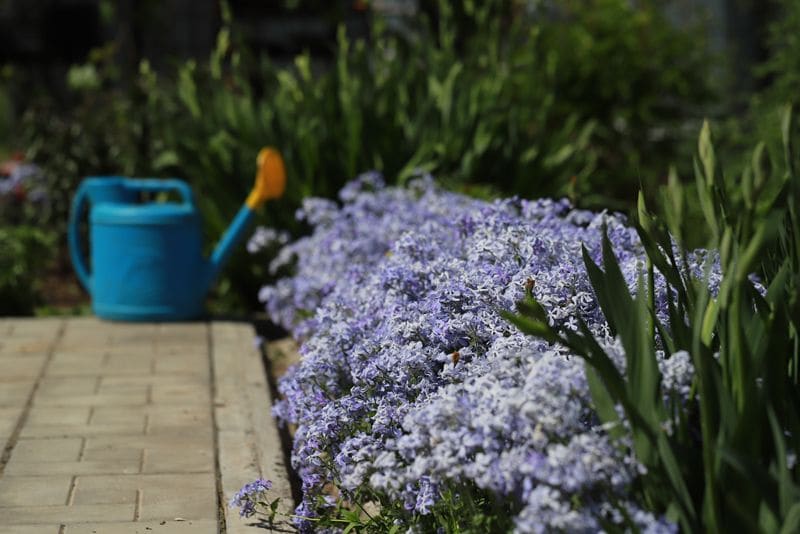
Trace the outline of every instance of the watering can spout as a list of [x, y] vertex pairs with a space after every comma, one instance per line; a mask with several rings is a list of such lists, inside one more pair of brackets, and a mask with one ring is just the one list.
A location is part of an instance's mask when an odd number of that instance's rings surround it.
[[262, 148], [257, 157], [257, 172], [254, 186], [245, 202], [227, 229], [214, 250], [209, 261], [207, 285], [203, 290], [207, 290], [213, 283], [219, 275], [225, 263], [237, 245], [244, 236], [256, 210], [267, 200], [279, 198], [284, 193], [286, 182], [285, 166], [279, 152], [272, 148]]

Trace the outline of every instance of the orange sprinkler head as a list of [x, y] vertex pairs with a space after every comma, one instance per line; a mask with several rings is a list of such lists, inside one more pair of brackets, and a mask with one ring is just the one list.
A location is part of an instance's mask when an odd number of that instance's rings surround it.
[[254, 186], [246, 201], [247, 206], [254, 210], [259, 207], [267, 200], [276, 199], [282, 196], [285, 190], [286, 184], [286, 173], [284, 163], [280, 154], [276, 149], [269, 147], [265, 147], [260, 150], [257, 159], [257, 172]]

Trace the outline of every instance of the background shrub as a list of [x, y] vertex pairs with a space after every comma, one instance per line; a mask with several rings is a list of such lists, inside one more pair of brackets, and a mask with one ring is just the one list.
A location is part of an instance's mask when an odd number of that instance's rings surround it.
[[54, 242], [53, 236], [39, 229], [25, 226], [0, 227], [0, 315], [28, 315], [33, 313], [35, 307], [41, 300], [40, 288], [38, 284], [39, 277], [48, 266]]
[[[722, 55], [709, 54], [703, 24], [673, 23], [676, 2], [607, 0], [453, 2], [425, 0], [416, 18], [404, 27], [374, 16], [366, 32], [340, 30], [328, 53], [301, 54], [291, 62], [277, 63], [254, 54], [224, 3], [220, 4], [222, 27], [209, 60], [140, 62], [135, 73], [120, 67], [121, 41], [108, 42], [70, 69], [64, 79], [66, 91], [36, 89], [20, 67], [3, 70], [8, 95], [37, 95], [12, 139], [45, 169], [53, 191], [52, 225], [60, 232], [72, 192], [81, 176], [96, 174], [185, 177], [198, 189], [210, 249], [240, 204], [252, 179], [254, 155], [263, 144], [275, 144], [286, 156], [290, 179], [288, 198], [265, 209], [261, 224], [302, 232], [292, 215], [304, 195], [332, 196], [346, 180], [367, 169], [381, 170], [390, 181], [404, 182], [418, 169], [434, 172], [447, 185], [474, 195], [519, 194], [527, 197], [568, 195], [578, 206], [631, 210], [634, 190], [641, 184], [647, 194], [665, 181], [672, 163], [678, 178], [691, 183], [692, 139], [703, 115], [724, 119], [719, 148], [733, 171], [754, 139], [764, 139], [773, 164], [780, 160], [780, 140], [769, 127], [782, 101], [794, 98], [796, 28], [799, 23], [796, 2], [777, 0], [769, 4], [776, 17], [769, 28], [757, 94], [733, 92]], [[225, 309], [255, 309], [255, 290], [265, 275], [239, 250], [219, 284], [216, 301]], [[687, 212], [697, 219], [701, 212], [688, 200]], [[342, 16], [326, 7], [326, 18]]]
[[[374, 20], [368, 37], [353, 40], [340, 28], [331, 62], [300, 54], [291, 65], [277, 65], [248, 53], [225, 6], [216, 48], [207, 62], [186, 61], [173, 71], [157, 73], [145, 60], [132, 84], [126, 86], [114, 60], [113, 43], [92, 53], [87, 62], [69, 70], [70, 92], [63, 112], [51, 102], [39, 103], [27, 116], [24, 140], [31, 158], [42, 165], [50, 177], [57, 209], [53, 219], [62, 222], [72, 192], [81, 176], [101, 174], [185, 177], [196, 187], [210, 245], [222, 232], [250, 188], [257, 150], [266, 143], [280, 148], [286, 160], [290, 179], [286, 199], [265, 209], [261, 224], [302, 232], [292, 215], [305, 195], [332, 196], [349, 179], [368, 168], [382, 171], [392, 181], [403, 182], [418, 170], [435, 172], [447, 185], [476, 194], [568, 195], [581, 205], [626, 205], [636, 184], [657, 182], [682, 148], [681, 131], [690, 125], [713, 92], [702, 67], [707, 59], [698, 32], [677, 29], [648, 1], [635, 8], [623, 0], [571, 0], [528, 9], [516, 2], [496, 0], [476, 3], [427, 2], [411, 31], [399, 32], [382, 20]], [[242, 250], [234, 257], [219, 286], [225, 307], [256, 307], [254, 296], [266, 273], [256, 272]]]

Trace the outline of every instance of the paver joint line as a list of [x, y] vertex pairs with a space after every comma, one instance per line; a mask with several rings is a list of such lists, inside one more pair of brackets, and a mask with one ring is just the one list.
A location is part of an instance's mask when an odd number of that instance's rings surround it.
[[48, 348], [46, 357], [40, 369], [32, 386], [28, 397], [23, 409], [7, 442], [0, 456], [0, 478], [2, 477], [6, 466], [9, 462], [12, 451], [18, 440], [32, 406], [34, 397], [38, 389], [39, 384], [46, 371], [47, 366], [53, 355], [56, 347], [60, 339], [63, 335], [66, 327], [65, 321], [61, 320], [53, 339]]
[[65, 504], [69, 506], [73, 505], [74, 501], [75, 491], [77, 487], [77, 483], [78, 477], [73, 475], [72, 477], [68, 494]]
[[[214, 437], [215, 461], [215, 484], [217, 503], [218, 530], [220, 534], [227, 534], [227, 529], [225, 507], [226, 504], [221, 477], [222, 468], [220, 464], [219, 445], [219, 436], [215, 430]], [[215, 353], [213, 329], [207, 324], [206, 334], [207, 340], [208, 359], [209, 371], [212, 377], [217, 377], [216, 372], [214, 359]], [[216, 398], [217, 394], [216, 380], [211, 380], [210, 388], [210, 397], [212, 401]], [[218, 426], [216, 418], [216, 413], [212, 406], [211, 414], [213, 427], [217, 430]]]

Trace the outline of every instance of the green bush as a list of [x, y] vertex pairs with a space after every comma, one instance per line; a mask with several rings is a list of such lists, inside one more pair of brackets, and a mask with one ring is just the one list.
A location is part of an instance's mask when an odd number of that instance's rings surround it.
[[114, 48], [110, 45], [93, 51], [86, 65], [69, 70], [69, 94], [64, 102], [51, 98], [36, 98], [21, 119], [18, 143], [25, 148], [27, 159], [38, 164], [44, 173], [48, 196], [48, 209], [36, 213], [29, 222], [46, 225], [65, 237], [66, 224], [73, 194], [82, 178], [87, 176], [108, 174], [127, 175], [146, 174], [150, 167], [149, 162], [145, 161], [142, 147], [146, 145], [139, 95], [134, 92], [128, 92], [115, 86], [119, 79], [119, 74], [114, 66]]
[[[292, 215], [304, 196], [331, 196], [356, 173], [372, 169], [382, 170], [390, 181], [403, 181], [420, 170], [432, 172], [446, 184], [476, 194], [569, 195], [580, 204], [625, 206], [635, 185], [656, 183], [682, 148], [681, 133], [711, 94], [704, 67], [706, 55], [696, 32], [676, 29], [661, 15], [656, 2], [642, 2], [635, 8], [625, 0], [569, 0], [531, 11], [518, 1], [494, 0], [486, 2], [426, 2], [413, 32], [398, 33], [376, 18], [366, 39], [351, 40], [340, 28], [332, 62], [316, 61], [304, 54], [287, 67], [254, 57], [241, 45], [225, 4], [217, 46], [207, 63], [186, 62], [173, 74], [157, 74], [144, 61], [134, 85], [125, 91], [119, 90], [110, 53], [98, 52], [87, 64], [71, 70], [70, 80], [76, 93], [75, 105], [59, 119], [47, 107], [30, 116], [30, 154], [64, 185], [63, 207], [79, 176], [108, 173], [185, 177], [196, 188], [210, 243], [223, 232], [252, 183], [255, 156], [262, 145], [276, 145], [286, 158], [289, 180], [286, 198], [267, 207], [260, 223], [301, 232]], [[256, 306], [255, 293], [265, 274], [253, 272], [253, 262], [240, 250], [220, 281], [232, 306]]]
[[48, 258], [52, 257], [53, 236], [39, 229], [25, 226], [16, 227], [0, 227], [0, 315], [31, 315], [40, 298], [37, 282], [39, 276], [47, 268]]
[[728, 174], [735, 177], [735, 170], [747, 164], [747, 148], [759, 142], [764, 142], [771, 166], [780, 165], [784, 157], [781, 135], [774, 127], [780, 116], [782, 108], [787, 104], [800, 105], [800, 94], [797, 90], [800, 76], [800, 3], [793, 0], [767, 0], [762, 7], [772, 14], [764, 29], [763, 44], [766, 58], [752, 70], [758, 89], [748, 93], [735, 95], [728, 107], [738, 112], [722, 122], [719, 140], [721, 153], [725, 155]]
[[800, 26], [800, 4], [791, 0], [772, 0], [775, 10], [775, 16], [767, 29], [766, 43], [767, 47], [767, 59], [758, 68], [756, 73], [768, 86], [762, 93], [761, 98], [774, 105], [780, 105], [787, 102], [797, 105], [800, 101], [797, 88], [800, 83], [800, 36], [797, 31]]
[[[476, 193], [495, 192], [535, 196], [568, 194], [580, 203], [609, 204], [627, 197], [636, 184], [656, 182], [681, 149], [681, 130], [711, 93], [702, 67], [705, 56], [694, 32], [682, 32], [672, 27], [652, 4], [634, 9], [624, 0], [571, 0], [560, 4], [555, 13], [526, 16], [515, 2], [454, 3], [438, 2], [432, 7], [437, 25], [419, 19], [418, 33], [398, 35], [376, 19], [369, 39], [352, 42], [340, 28], [333, 65], [316, 65], [308, 55], [300, 55], [291, 67], [278, 67], [264, 60], [255, 71], [229, 29], [223, 29], [209, 65], [184, 64], [173, 85], [165, 85], [144, 64], [142, 78], [152, 109], [160, 110], [151, 126], [155, 172], [190, 176], [196, 185], [210, 236], [220, 234], [251, 182], [253, 156], [264, 143], [280, 147], [288, 164], [289, 184], [286, 200], [267, 208], [263, 223], [298, 231], [292, 213], [304, 196], [330, 196], [358, 172], [374, 168], [401, 182], [420, 170], [431, 172], [451, 186]], [[240, 253], [229, 270], [229, 283], [239, 295], [254, 295], [258, 280]]]

